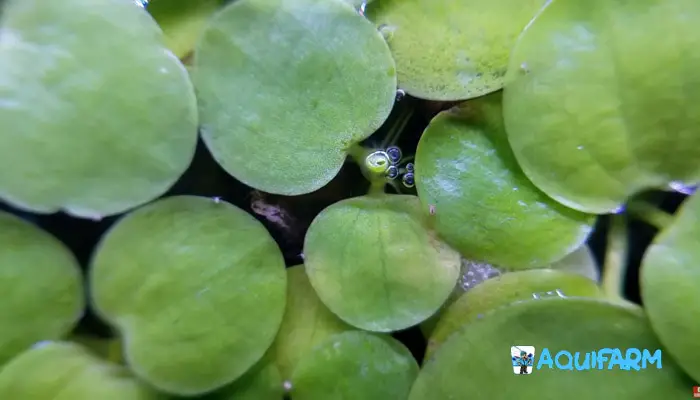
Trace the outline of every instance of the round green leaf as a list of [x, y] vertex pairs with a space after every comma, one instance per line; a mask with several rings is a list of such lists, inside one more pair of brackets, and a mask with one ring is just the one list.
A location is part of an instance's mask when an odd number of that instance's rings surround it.
[[3, 4], [0, 22], [4, 32], [0, 35], [0, 115], [0, 197], [18, 207], [41, 213], [50, 213], [60, 210], [79, 217], [97, 218], [121, 212], [156, 198], [166, 191], [186, 169], [193, 156], [197, 138], [197, 113], [194, 93], [186, 71], [174, 55], [162, 46], [162, 32], [150, 16], [129, 0], [67, 0], [63, 1], [7, 0]]
[[158, 23], [164, 33], [166, 46], [178, 57], [182, 59], [191, 53], [209, 17], [216, 12], [225, 0], [149, 0], [147, 10]]
[[387, 45], [374, 26], [350, 6], [340, 1], [316, 0], [241, 0], [228, 5], [211, 20], [196, 48], [192, 74], [200, 102], [203, 138], [213, 155], [226, 171], [247, 185], [270, 193], [296, 195], [315, 191], [329, 182], [339, 171], [351, 146], [366, 138], [382, 125], [392, 108], [396, 90], [395, 66]]
[[69, 250], [58, 240], [50, 234], [27, 222], [7, 213], [0, 212], [0, 291], [2, 298], [0, 305], [0, 366], [10, 359], [38, 341], [58, 339], [70, 332], [83, 314], [85, 302], [82, 284], [82, 275], [77, 261]]
[[667, 187], [672, 181], [695, 182], [700, 180], [700, 137], [700, 110], [696, 105], [700, 99], [700, 54], [696, 51], [700, 36], [700, 2], [693, 0], [654, 0], [642, 1], [571, 0], [551, 2], [525, 31], [514, 48], [510, 61], [504, 97], [504, 117], [509, 139], [519, 163], [529, 178], [546, 193], [569, 207], [592, 213], [615, 212], [632, 194], [647, 188]]
[[331, 336], [306, 355], [300, 362], [293, 375], [291, 395], [292, 400], [339, 400], [352, 398], [361, 399], [406, 400], [410, 388], [418, 373], [418, 364], [404, 345], [390, 337], [381, 337], [367, 332], [351, 331]]
[[543, 5], [546, 0], [460, 0], [383, 0], [374, 2], [367, 7], [367, 15], [384, 32], [396, 62], [399, 86], [411, 95], [425, 99], [446, 101], [473, 98], [501, 89], [511, 48], [521, 31]]
[[333, 334], [353, 329], [331, 312], [327, 308], [320, 300], [310, 283], [303, 265], [298, 265], [287, 269], [287, 296], [285, 313], [278, 333], [270, 351], [284, 380], [290, 379], [295, 366], [301, 358], [313, 347]]
[[[541, 349], [548, 348], [553, 359], [559, 351], [581, 352], [578, 365], [585, 364], [585, 352], [619, 348], [624, 354], [628, 348], [648, 349], [651, 354], [661, 347], [640, 308], [591, 299], [567, 299], [555, 298], [516, 303], [496, 311], [481, 320], [471, 323], [455, 334], [439, 348], [432, 359], [425, 363], [411, 391], [409, 400], [436, 400], [464, 398], [466, 393], [475, 398], [484, 399], [509, 399], [575, 398], [579, 400], [615, 399], [620, 400], [653, 399], [681, 399], [689, 395], [692, 384], [669, 356], [662, 357], [662, 369], [657, 369], [656, 364], [650, 364], [647, 369], [635, 370], [608, 369], [608, 362], [601, 363], [605, 369], [569, 370], [549, 369], [546, 365], [537, 370]], [[534, 366], [530, 376], [524, 377], [515, 374], [510, 356], [511, 346], [535, 346]], [[562, 357], [559, 362], [566, 364], [568, 358]]]
[[260, 359], [272, 342], [282, 319], [285, 303], [286, 278], [283, 257], [274, 240], [260, 223], [247, 213], [225, 202], [192, 196], [179, 196], [164, 199], [134, 211], [117, 223], [104, 237], [98, 247], [91, 266], [91, 293], [94, 308], [123, 334], [125, 359], [138, 376], [163, 391], [185, 395], [204, 393], [220, 387], [238, 378]]
[[39, 344], [16, 357], [0, 371], [0, 398], [20, 400], [28, 399], [37, 400], [165, 400], [165, 396], [156, 392], [133, 377], [127, 369], [101, 360], [77, 344], [66, 342], [47, 342]]
[[501, 94], [498, 93], [465, 103], [462, 107], [443, 112], [434, 118], [420, 139], [416, 154], [415, 178], [418, 195], [426, 211], [433, 205], [435, 229], [449, 243], [467, 257], [515, 269], [542, 267], [561, 259], [581, 246], [592, 230], [593, 216], [567, 208], [545, 195], [528, 180], [519, 167], [510, 149], [503, 127], [501, 115]]
[[641, 269], [641, 293], [646, 312], [656, 333], [662, 342], [675, 359], [696, 381], [700, 382], [700, 367], [697, 361], [700, 357], [698, 342], [700, 335], [700, 325], [697, 318], [700, 313], [700, 250], [700, 194], [696, 194], [688, 198], [677, 213], [675, 221], [661, 232], [646, 252]]
[[429, 358], [440, 345], [464, 325], [481, 318], [489, 311], [520, 301], [532, 300], [548, 296], [585, 297], [602, 297], [603, 293], [595, 283], [589, 279], [573, 273], [544, 269], [506, 273], [498, 277], [490, 279], [464, 293], [443, 312], [430, 337], [425, 359]]
[[434, 313], [447, 299], [456, 283], [460, 269], [460, 255], [437, 238], [433, 231], [428, 230], [417, 197], [405, 195], [384, 195], [351, 198], [334, 204], [320, 213], [311, 224], [306, 236], [304, 246], [305, 263], [310, 282], [321, 300], [331, 311], [350, 324], [365, 330], [386, 332], [403, 329], [419, 323]]

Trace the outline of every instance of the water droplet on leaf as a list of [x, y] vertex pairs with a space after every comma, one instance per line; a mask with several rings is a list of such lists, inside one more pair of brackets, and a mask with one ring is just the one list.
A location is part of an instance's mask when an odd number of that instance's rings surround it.
[[399, 171], [397, 167], [392, 165], [392, 166], [389, 167], [386, 172], [386, 177], [392, 180], [397, 178], [399, 174]]
[[386, 151], [387, 154], [392, 164], [395, 164], [399, 162], [402, 156], [402, 153], [400, 149], [396, 146], [390, 146]]
[[414, 174], [410, 172], [407, 173], [402, 176], [402, 182], [405, 187], [410, 188], [414, 187], [415, 184], [414, 179]]

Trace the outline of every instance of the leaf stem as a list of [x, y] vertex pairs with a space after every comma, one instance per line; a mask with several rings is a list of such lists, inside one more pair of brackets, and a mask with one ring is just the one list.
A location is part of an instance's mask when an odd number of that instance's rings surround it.
[[637, 199], [629, 202], [627, 209], [630, 215], [635, 218], [647, 223], [661, 230], [668, 226], [672, 221], [673, 216], [672, 215], [656, 207], [647, 201]]
[[624, 294], [624, 287], [627, 270], [628, 238], [627, 237], [627, 223], [625, 215], [612, 215], [608, 235], [603, 270], [602, 289], [606, 296], [613, 300], [625, 300]]
[[382, 179], [376, 179], [374, 180], [370, 180], [370, 187], [368, 193], [369, 196], [383, 195], [385, 192], [386, 181]]
[[410, 155], [410, 156], [403, 157], [401, 160], [401, 163], [412, 162], [414, 161], [414, 155]]
[[354, 143], [347, 151], [347, 152], [351, 160], [361, 166], [365, 163], [365, 158], [372, 150], [368, 149], [357, 143]]
[[406, 105], [403, 109], [399, 115], [395, 123], [391, 127], [389, 131], [382, 141], [380, 148], [386, 149], [386, 148], [395, 144], [412, 116], [414, 111], [413, 105]]

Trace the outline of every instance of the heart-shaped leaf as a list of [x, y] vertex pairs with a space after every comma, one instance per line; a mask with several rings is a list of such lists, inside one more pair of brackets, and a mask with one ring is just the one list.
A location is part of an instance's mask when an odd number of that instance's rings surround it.
[[405, 195], [383, 195], [351, 198], [334, 204], [323, 211], [314, 219], [307, 233], [304, 245], [305, 265], [311, 283], [323, 303], [334, 313], [349, 324], [366, 330], [386, 332], [403, 329], [421, 322], [435, 312], [449, 296], [456, 282], [460, 269], [460, 255], [443, 243], [428, 229], [417, 197]]
[[225, 202], [192, 196], [179, 196], [164, 199], [134, 211], [117, 223], [100, 242], [91, 266], [91, 292], [94, 308], [109, 322], [119, 329], [124, 339], [125, 360], [137, 375], [162, 391], [185, 395], [191, 395], [211, 391], [235, 380], [260, 359], [273, 341], [284, 312], [286, 280], [283, 257], [274, 240], [260, 223], [247, 213]]
[[700, 56], [696, 50], [700, 37], [700, 3], [694, 0], [651, 0], [642, 2], [594, 0], [552, 1], [524, 32], [511, 54], [504, 97], [504, 117], [509, 139], [519, 163], [529, 178], [546, 193], [569, 207], [592, 213], [615, 212], [632, 194], [647, 188], [666, 187], [672, 181], [695, 182], [700, 181], [700, 110], [696, 105], [700, 100]]
[[216, 12], [225, 0], [149, 0], [148, 5], [148, 11], [158, 23], [164, 33], [166, 45], [180, 58], [184, 58], [192, 52], [199, 37], [209, 17]]
[[298, 265], [287, 269], [287, 297], [284, 317], [270, 352], [284, 380], [290, 379], [294, 368], [300, 359], [313, 347], [330, 336], [354, 328], [342, 321], [321, 302], [310, 283], [303, 265]]
[[[660, 357], [658, 362], [643, 362], [641, 353], [637, 359], [639, 370], [625, 370], [616, 365], [609, 369], [611, 360], [615, 360], [613, 349], [619, 349], [625, 358], [628, 349], [646, 350], [652, 355], [663, 351], [642, 310], [637, 307], [584, 298], [554, 298], [516, 303], [493, 312], [456, 333], [438, 349], [433, 358], [425, 363], [411, 391], [409, 400], [441, 400], [470, 397], [482, 399], [542, 399], [544, 393], [549, 398], [574, 398], [582, 400], [617, 399], [621, 400], [652, 399], [680, 399], [688, 396], [692, 383], [669, 357]], [[534, 365], [529, 377], [523, 378], [513, 366], [511, 346], [534, 346]], [[571, 366], [571, 370], [551, 368], [540, 354], [545, 347], [549, 350], [551, 359], [564, 367]], [[577, 362], [566, 356], [557, 357], [559, 351], [580, 352]], [[586, 353], [608, 349], [607, 357], [602, 351], [593, 363]], [[645, 363], [648, 368], [640, 369]]]
[[133, 377], [127, 369], [101, 360], [77, 344], [66, 342], [48, 342], [41, 343], [17, 356], [0, 371], [0, 398], [19, 400], [81, 400], [85, 399], [114, 400], [165, 400], [166, 396], [160, 394]]
[[80, 217], [98, 218], [119, 213], [151, 200], [165, 192], [182, 174], [192, 159], [197, 138], [197, 112], [194, 92], [185, 69], [173, 54], [164, 48], [160, 29], [150, 16], [133, 2], [124, 0], [66, 0], [62, 1], [8, 0], [3, 2], [0, 18], [0, 99], [0, 197], [21, 208], [41, 213], [49, 213], [61, 210]]
[[425, 359], [429, 358], [440, 345], [464, 325], [481, 318], [488, 312], [518, 301], [533, 300], [547, 296], [572, 297], [602, 297], [603, 293], [593, 281], [577, 274], [544, 269], [508, 273], [488, 280], [466, 292], [455, 301], [443, 312], [430, 337]]
[[641, 293], [645, 309], [655, 331], [664, 345], [675, 359], [696, 381], [700, 381], [700, 367], [697, 362], [700, 357], [700, 349], [697, 344], [700, 336], [700, 323], [698, 319], [700, 312], [700, 250], [700, 194], [695, 194], [687, 199], [677, 213], [675, 220], [670, 226], [666, 227], [647, 250], [641, 268]]
[[386, 36], [396, 63], [400, 87], [413, 96], [426, 99], [447, 101], [472, 98], [499, 90], [502, 86], [510, 51], [520, 32], [544, 4], [546, 0], [460, 0], [383, 0], [374, 2], [367, 7], [367, 14]]
[[293, 375], [291, 395], [292, 400], [337, 400], [353, 398], [362, 399], [405, 400], [418, 373], [418, 364], [405, 346], [391, 337], [382, 337], [366, 332], [350, 331], [331, 336], [302, 358]]
[[0, 292], [2, 299], [0, 306], [0, 366], [10, 359], [38, 341], [58, 339], [71, 331], [82, 315], [85, 304], [82, 282], [82, 275], [76, 260], [70, 251], [58, 240], [50, 234], [27, 222], [7, 213], [0, 212]]
[[592, 230], [593, 216], [567, 208], [545, 195], [530, 182], [519, 167], [511, 151], [502, 123], [500, 92], [465, 103], [462, 107], [443, 112], [434, 118], [420, 139], [416, 154], [415, 176], [418, 195], [425, 210], [433, 206], [436, 231], [449, 243], [467, 257], [516, 269], [542, 267], [561, 259], [581, 246]]
[[295, 195], [316, 191], [335, 177], [345, 160], [349, 149], [378, 129], [387, 117], [393, 105], [396, 89], [395, 65], [386, 43], [371, 23], [357, 13], [351, 6], [340, 1], [314, 0], [241, 0], [228, 5], [211, 20], [195, 50], [192, 73], [199, 99], [204, 141], [221, 166], [237, 179], [254, 188], [276, 194]]

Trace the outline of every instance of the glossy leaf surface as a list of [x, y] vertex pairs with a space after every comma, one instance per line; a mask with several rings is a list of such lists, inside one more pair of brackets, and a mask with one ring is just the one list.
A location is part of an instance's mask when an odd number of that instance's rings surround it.
[[700, 3], [694, 0], [652, 0], [640, 2], [595, 0], [552, 1], [520, 38], [511, 55], [504, 97], [504, 117], [509, 139], [519, 163], [528, 177], [547, 194], [570, 207], [592, 213], [607, 213], [617, 211], [631, 195], [648, 188], [664, 188], [674, 181], [690, 183], [700, 181], [700, 110], [695, 106], [700, 100], [700, 54], [696, 51], [700, 36]]
[[158, 393], [135, 378], [126, 368], [103, 361], [77, 344], [66, 342], [47, 342], [41, 343], [16, 357], [0, 371], [0, 398], [7, 399], [58, 400], [86, 400], [90, 399], [111, 400], [164, 400], [168, 397]]
[[561, 259], [581, 246], [592, 230], [593, 216], [570, 209], [554, 201], [534, 186], [523, 173], [510, 150], [501, 117], [501, 94], [497, 93], [467, 102], [464, 106], [440, 113], [430, 123], [420, 140], [416, 154], [415, 178], [418, 195], [425, 210], [433, 206], [435, 211], [433, 217], [436, 231], [466, 257], [514, 269], [543, 267]]
[[150, 16], [130, 0], [67, 0], [63, 1], [9, 0], [4, 2], [0, 19], [0, 99], [0, 197], [18, 207], [40, 213], [50, 213], [61, 210], [76, 216], [97, 219], [122, 212], [151, 200], [165, 192], [186, 169], [193, 156], [197, 135], [197, 113], [194, 92], [186, 71], [175, 56], [163, 46], [161, 31]]
[[393, 106], [396, 88], [395, 66], [387, 45], [374, 26], [349, 5], [339, 1], [313, 0], [246, 0], [232, 3], [210, 20], [196, 49], [192, 74], [200, 102], [203, 138], [213, 155], [226, 171], [247, 185], [271, 193], [287, 195], [297, 195], [312, 192], [327, 184], [339, 171], [351, 146], [367, 137], [381, 126]]
[[404, 345], [390, 337], [381, 337], [367, 332], [353, 331], [333, 335], [320, 344], [303, 358], [294, 373], [292, 380], [291, 399], [296, 400], [339, 400], [351, 398], [364, 399], [405, 400], [418, 372], [418, 364]]
[[305, 264], [310, 281], [321, 300], [331, 311], [350, 324], [366, 330], [386, 332], [407, 328], [424, 320], [436, 311], [450, 294], [457, 280], [460, 269], [460, 255], [443, 243], [428, 229], [417, 198], [406, 195], [384, 195], [351, 198], [334, 204], [323, 211], [313, 221], [307, 233], [304, 246]]
[[[641, 369], [644, 361], [639, 362], [640, 371], [624, 370], [614, 363], [613, 369], [607, 369], [613, 354], [596, 358], [595, 368], [584, 370], [549, 369], [548, 364], [540, 365], [542, 350], [547, 347], [553, 362], [559, 351], [581, 352], [578, 365], [582, 368], [586, 366], [585, 352], [619, 349], [625, 354], [627, 349], [634, 348], [654, 354], [661, 347], [642, 310], [634, 306], [619, 305], [595, 299], [565, 299], [556, 298], [516, 303], [494, 312], [460, 330], [439, 348], [432, 359], [425, 364], [412, 389], [409, 400], [436, 400], [464, 398], [465, 394], [480, 399], [542, 399], [543, 393], [552, 398], [565, 398], [574, 395], [577, 400], [620, 399], [680, 399], [688, 396], [692, 383], [669, 357], [661, 353], [661, 367], [646, 358], [646, 369]], [[522, 377], [512, 364], [511, 346], [535, 346], [534, 366], [529, 376]], [[558, 363], [566, 368], [572, 358], [561, 355]]]
[[700, 381], [700, 367], [697, 362], [700, 355], [697, 338], [700, 337], [700, 326], [698, 320], [700, 312], [700, 195], [696, 194], [688, 198], [677, 213], [675, 221], [663, 230], [647, 250], [643, 260], [641, 272], [641, 293], [645, 308], [655, 331], [668, 351], [678, 362], [696, 381]]
[[546, 1], [544, 0], [389, 0], [380, 0], [367, 5], [367, 15], [386, 36], [396, 62], [400, 87], [413, 96], [426, 99], [447, 101], [473, 98], [499, 90], [502, 86], [510, 51], [518, 35]]
[[164, 199], [137, 210], [118, 222], [101, 240], [91, 266], [92, 303], [103, 318], [118, 328], [124, 339], [125, 360], [138, 376], [163, 391], [185, 395], [199, 394], [221, 387], [239, 377], [261, 358], [272, 342], [282, 319], [285, 303], [286, 276], [281, 252], [265, 228], [249, 214], [225, 202], [194, 196], [178, 196]]
[[0, 306], [0, 366], [38, 341], [59, 339], [71, 331], [83, 314], [85, 305], [82, 274], [77, 261], [68, 248], [50, 234], [31, 224], [12, 215], [0, 211], [0, 292], [2, 299]]
[[284, 380], [290, 379], [295, 366], [304, 355], [313, 347], [330, 336], [354, 328], [342, 321], [321, 302], [310, 283], [303, 265], [298, 265], [287, 269], [287, 297], [284, 317], [270, 352]]
[[506, 273], [498, 277], [487, 280], [464, 293], [443, 312], [429, 338], [425, 359], [429, 358], [440, 345], [464, 325], [482, 318], [488, 312], [508, 305], [518, 301], [532, 301], [536, 299], [550, 296], [583, 297], [603, 297], [603, 293], [593, 281], [575, 274], [546, 269]]

